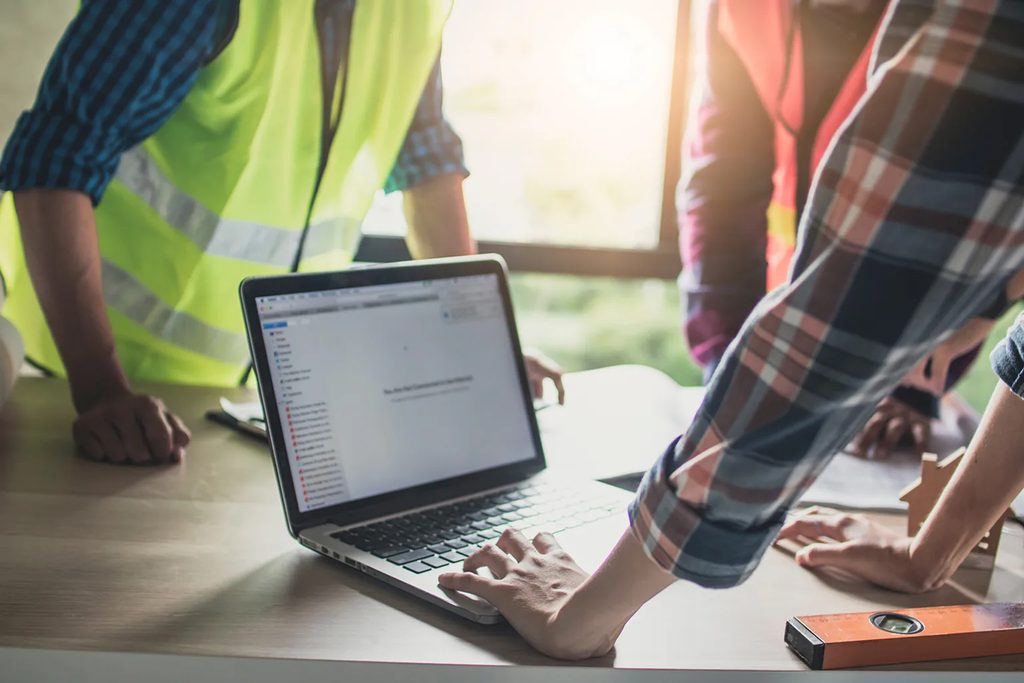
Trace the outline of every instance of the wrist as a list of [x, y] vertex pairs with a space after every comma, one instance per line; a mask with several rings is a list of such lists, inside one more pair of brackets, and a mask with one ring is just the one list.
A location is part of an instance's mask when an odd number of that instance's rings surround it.
[[109, 370], [105, 372], [75, 373], [69, 372], [69, 382], [71, 389], [72, 402], [77, 412], [82, 413], [107, 400], [131, 394], [131, 388], [122, 370], [118, 367], [114, 370]]
[[569, 656], [575, 658], [598, 656], [607, 652], [613, 647], [618, 634], [626, 619], [617, 620], [614, 616], [616, 613], [611, 596], [598, 594], [590, 588], [593, 577], [589, 577], [586, 581], [575, 589], [561, 605], [552, 617], [553, 634], [558, 648]]
[[950, 567], [951, 556], [948, 552], [933, 552], [927, 543], [922, 542], [922, 537], [919, 532], [918, 536], [907, 539], [905, 550], [907, 559], [910, 580], [914, 587], [921, 591], [927, 591], [940, 587], [952, 574], [956, 567]]

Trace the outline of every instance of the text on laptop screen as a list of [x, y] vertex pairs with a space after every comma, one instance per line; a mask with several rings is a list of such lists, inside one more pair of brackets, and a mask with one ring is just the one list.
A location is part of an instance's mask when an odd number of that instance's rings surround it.
[[534, 458], [536, 455], [496, 275], [489, 274], [257, 298], [261, 327], [299, 509], [304, 512]]

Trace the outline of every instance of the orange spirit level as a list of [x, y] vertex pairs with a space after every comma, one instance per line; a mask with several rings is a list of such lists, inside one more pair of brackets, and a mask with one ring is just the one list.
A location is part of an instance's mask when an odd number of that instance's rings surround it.
[[1024, 654], [1024, 603], [997, 603], [981, 605], [965, 605], [912, 609], [890, 612], [870, 612], [794, 617], [787, 622], [785, 636], [786, 644], [813, 669], [830, 669], [1012, 654]]

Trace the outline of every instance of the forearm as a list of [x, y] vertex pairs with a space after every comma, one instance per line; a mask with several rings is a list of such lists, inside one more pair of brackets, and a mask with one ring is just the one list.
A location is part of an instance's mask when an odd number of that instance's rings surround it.
[[128, 384], [116, 355], [113, 333], [106, 313], [102, 291], [101, 266], [93, 206], [85, 194], [68, 190], [34, 189], [15, 192], [15, 200], [26, 258], [36, 294], [67, 371], [75, 404], [79, 410], [92, 404], [98, 396], [127, 389]]
[[463, 178], [461, 174], [452, 173], [436, 176], [404, 191], [404, 209], [409, 228], [406, 240], [413, 258], [426, 258], [472, 254], [476, 253], [476, 245], [470, 233], [462, 186]]
[[988, 406], [978, 432], [951, 481], [911, 545], [911, 563], [917, 569], [924, 588], [940, 586], [953, 574], [970, 551], [1009, 506], [1014, 497], [1024, 488], [1024, 461], [1021, 457], [1020, 444], [1024, 442], [1024, 401], [1000, 381]]
[[673, 576], [660, 568], [646, 556], [635, 535], [628, 528], [599, 568], [579, 587], [562, 607], [558, 616], [564, 623], [572, 625], [572, 637], [587, 642], [613, 642], [624, 625], [640, 607], [675, 581]]

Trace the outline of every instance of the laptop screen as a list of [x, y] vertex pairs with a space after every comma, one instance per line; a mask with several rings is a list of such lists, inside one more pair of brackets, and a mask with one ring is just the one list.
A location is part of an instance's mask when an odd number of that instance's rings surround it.
[[537, 457], [496, 273], [255, 298], [299, 509], [302, 513]]

